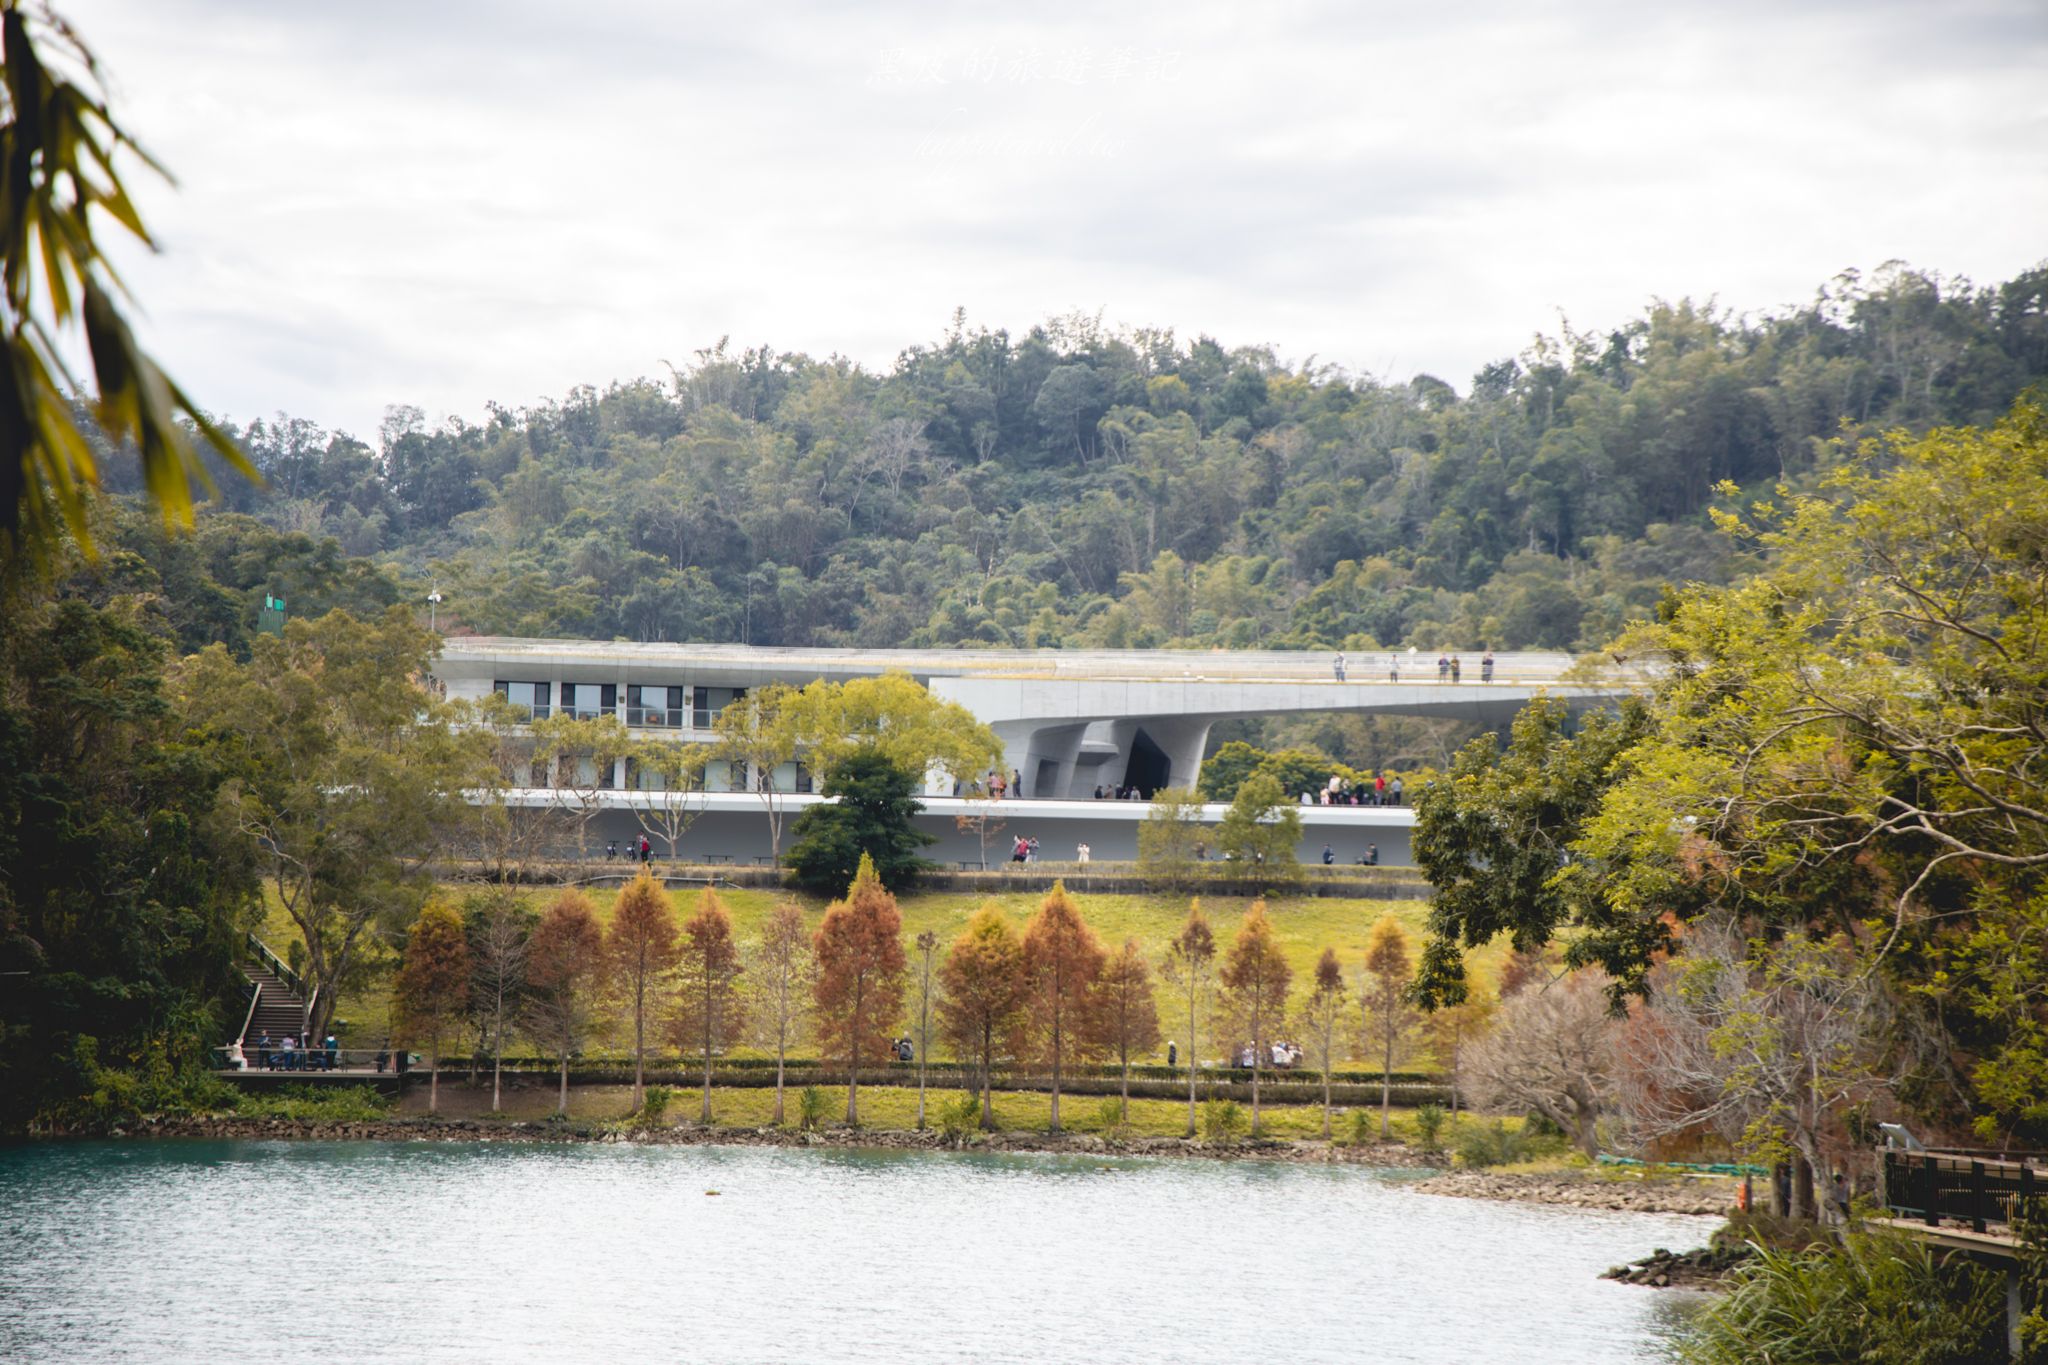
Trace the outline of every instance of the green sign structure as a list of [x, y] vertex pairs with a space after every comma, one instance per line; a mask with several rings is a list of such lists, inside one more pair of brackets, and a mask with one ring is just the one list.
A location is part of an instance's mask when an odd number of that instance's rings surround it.
[[266, 593], [259, 616], [259, 629], [264, 632], [282, 636], [286, 617], [286, 601], [281, 597]]

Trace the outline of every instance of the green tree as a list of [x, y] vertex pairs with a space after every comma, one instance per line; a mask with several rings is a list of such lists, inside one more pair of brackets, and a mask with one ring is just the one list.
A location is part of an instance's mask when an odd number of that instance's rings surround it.
[[1256, 870], [1248, 874], [1280, 880], [1299, 874], [1295, 852], [1301, 837], [1302, 823], [1300, 814], [1271, 777], [1259, 773], [1242, 784], [1216, 831], [1220, 850]]
[[1181, 788], [1161, 788], [1151, 799], [1144, 822], [1138, 827], [1138, 871], [1149, 881], [1170, 886], [1187, 885], [1197, 873], [1197, 846], [1203, 838], [1202, 803], [1192, 792]]
[[154, 1107], [174, 1108], [184, 1084], [213, 1065], [208, 1050], [230, 1033], [230, 1015], [247, 986], [236, 965], [257, 910], [254, 854], [221, 801], [233, 775], [231, 755], [186, 737], [166, 696], [164, 646], [145, 626], [145, 603], [102, 586], [102, 604], [22, 588], [0, 605], [0, 1131], [17, 1131], [41, 1109], [61, 1118], [94, 1089], [94, 1073], [131, 1067], [140, 1091], [156, 1087]]
[[1228, 802], [1234, 799], [1240, 786], [1256, 771], [1267, 756], [1266, 751], [1243, 741], [1232, 740], [1220, 745], [1217, 751], [1202, 762], [1198, 793], [1206, 800], [1214, 802]]
[[438, 902], [428, 903], [408, 931], [403, 963], [395, 984], [394, 1002], [403, 1037], [409, 1042], [425, 1042], [429, 1052], [430, 1082], [429, 1113], [438, 1112], [438, 1070], [442, 1039], [467, 1006], [471, 979], [471, 964], [461, 919], [454, 909]]
[[1457, 1004], [1465, 988], [1463, 953], [1508, 932], [1517, 951], [1536, 951], [1567, 923], [1586, 929], [1567, 948], [1571, 963], [1600, 962], [1624, 983], [1640, 983], [1650, 953], [1667, 944], [1662, 924], [1584, 913], [1585, 901], [1574, 898], [1560, 872], [1568, 864], [1569, 850], [1612, 783], [1624, 756], [1649, 730], [1649, 717], [1640, 703], [1625, 702], [1617, 715], [1589, 714], [1572, 736], [1566, 704], [1538, 697], [1516, 715], [1505, 751], [1490, 734], [1461, 749], [1445, 778], [1428, 785], [1415, 797], [1414, 857], [1434, 890], [1417, 991], [1426, 1007]]
[[849, 679], [842, 684], [818, 679], [787, 700], [788, 716], [799, 750], [822, 780], [830, 782], [845, 763], [872, 755], [881, 755], [921, 784], [929, 774], [967, 783], [1002, 759], [1003, 747], [992, 731], [958, 703], [940, 699], [907, 675], [891, 672], [878, 677]]
[[366, 622], [337, 610], [315, 621], [288, 621], [283, 637], [259, 637], [246, 664], [236, 662], [217, 644], [182, 662], [172, 676], [176, 707], [193, 741], [231, 758], [236, 777], [228, 795], [237, 825], [255, 850], [279, 904], [301, 934], [312, 993], [305, 1027], [315, 1037], [327, 1031], [342, 985], [381, 932], [394, 933], [419, 911], [431, 889], [430, 861], [474, 819], [467, 795], [494, 783], [485, 736], [453, 727], [450, 708], [424, 688], [436, 642], [401, 608]]
[[817, 890], [850, 882], [864, 860], [870, 860], [885, 885], [900, 889], [912, 884], [918, 874], [935, 866], [916, 852], [936, 840], [915, 829], [914, 818], [923, 806], [913, 797], [914, 782], [910, 774], [879, 753], [856, 754], [839, 763], [823, 794], [837, 800], [813, 805], [801, 813], [792, 831], [791, 871], [797, 883]]
[[[94, 439], [71, 402], [76, 383], [65, 360], [63, 334], [77, 325], [92, 366], [96, 391], [92, 427], [139, 453], [143, 483], [166, 519], [190, 524], [193, 484], [212, 485], [191, 437], [194, 432], [229, 466], [253, 477], [256, 472], [240, 451], [137, 344], [120, 308], [127, 291], [109, 263], [98, 231], [110, 225], [147, 248], [155, 245], [129, 197], [119, 163], [124, 152], [155, 172], [163, 173], [114, 119], [108, 103], [62, 73], [65, 65], [97, 82], [98, 64], [71, 28], [47, 9], [8, 0], [0, 6], [0, 70], [6, 98], [0, 109], [0, 165], [6, 168], [0, 225], [0, 329], [4, 327], [7, 374], [0, 396], [0, 561], [15, 566], [25, 552], [47, 557], [64, 530], [89, 551], [87, 494], [100, 483]], [[61, 66], [51, 67], [36, 46], [39, 41], [60, 53]]]

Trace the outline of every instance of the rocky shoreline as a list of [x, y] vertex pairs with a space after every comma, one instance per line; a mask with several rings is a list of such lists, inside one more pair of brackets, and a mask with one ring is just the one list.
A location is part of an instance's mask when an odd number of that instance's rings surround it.
[[1680, 1254], [1659, 1247], [1648, 1257], [1631, 1263], [1610, 1268], [1600, 1277], [1625, 1283], [1660, 1288], [1720, 1289], [1736, 1268], [1755, 1256], [1754, 1249], [1745, 1244], [1731, 1244], [1717, 1240], [1714, 1244]]
[[1724, 1217], [1734, 1207], [1735, 1182], [1722, 1179], [1614, 1179], [1553, 1174], [1527, 1174], [1472, 1170], [1452, 1170], [1426, 1180], [1414, 1187], [1422, 1192], [1457, 1197], [1514, 1201], [1620, 1211]]
[[912, 1131], [831, 1127], [806, 1132], [780, 1128], [732, 1128], [685, 1125], [642, 1128], [613, 1124], [414, 1118], [342, 1121], [197, 1115], [148, 1121], [108, 1133], [113, 1138], [189, 1138], [322, 1141], [601, 1143], [641, 1145], [872, 1148], [903, 1150], [958, 1150], [1272, 1161], [1381, 1167], [1440, 1168], [1442, 1163], [1400, 1143], [1346, 1145], [1266, 1139], [1222, 1143], [1178, 1138], [1114, 1138], [1095, 1134], [975, 1133], [963, 1143], [948, 1140], [936, 1130]]

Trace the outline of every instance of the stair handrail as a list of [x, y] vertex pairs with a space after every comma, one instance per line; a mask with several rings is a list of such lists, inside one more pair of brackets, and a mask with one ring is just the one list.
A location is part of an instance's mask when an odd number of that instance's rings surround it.
[[253, 1021], [261, 995], [261, 986], [259, 982], [252, 981], [250, 1001], [241, 1030], [236, 1037], [236, 1042], [247, 1044], [247, 1032]]
[[249, 948], [258, 961], [292, 988], [294, 993], [303, 998], [308, 994], [305, 981], [252, 932], [247, 937]]

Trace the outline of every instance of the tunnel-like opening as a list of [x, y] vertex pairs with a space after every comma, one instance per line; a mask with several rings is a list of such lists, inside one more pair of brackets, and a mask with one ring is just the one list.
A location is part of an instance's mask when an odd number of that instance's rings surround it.
[[1171, 763], [1167, 753], [1140, 727], [1132, 738], [1130, 756], [1126, 767], [1125, 786], [1136, 786], [1144, 799], [1150, 800], [1155, 793], [1168, 785], [1171, 774]]

